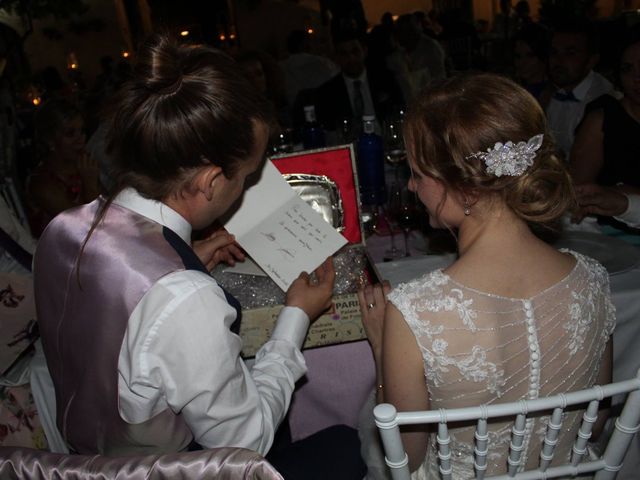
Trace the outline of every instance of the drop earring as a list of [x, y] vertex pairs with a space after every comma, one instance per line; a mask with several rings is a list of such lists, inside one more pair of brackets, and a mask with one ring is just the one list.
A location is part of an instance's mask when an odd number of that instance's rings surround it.
[[463, 212], [465, 216], [469, 216], [471, 212], [470, 210], [470, 206], [466, 199], [465, 198], [463, 205]]

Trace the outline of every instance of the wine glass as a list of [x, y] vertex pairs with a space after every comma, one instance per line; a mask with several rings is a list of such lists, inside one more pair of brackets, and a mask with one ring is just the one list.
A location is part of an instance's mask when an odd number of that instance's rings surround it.
[[271, 152], [276, 155], [278, 154], [289, 153], [293, 151], [293, 134], [291, 129], [284, 129], [277, 133], [271, 140]]
[[414, 230], [418, 224], [419, 216], [419, 212], [418, 203], [414, 193], [404, 188], [401, 194], [401, 202], [399, 210], [396, 215], [396, 220], [398, 225], [402, 230], [404, 237], [405, 256], [407, 257], [411, 256], [409, 242], [409, 240], [412, 230]]
[[355, 125], [352, 119], [348, 118], [343, 118], [339, 123], [337, 133], [338, 139], [338, 143], [343, 144], [348, 144], [352, 143], [356, 140], [358, 136], [357, 125]]
[[389, 231], [391, 247], [385, 251], [384, 260], [391, 260], [399, 258], [403, 256], [402, 251], [395, 245], [395, 231], [398, 227], [396, 220], [399, 216], [402, 204], [402, 187], [398, 182], [394, 182], [389, 189], [388, 192], [387, 202], [384, 208], [383, 217], [381, 220], [384, 220]]
[[399, 172], [400, 167], [406, 160], [406, 153], [402, 131], [403, 125], [402, 111], [400, 114], [386, 121], [384, 125], [383, 137], [385, 150], [385, 158], [389, 165], [393, 166], [394, 176], [393, 182], [400, 183]]

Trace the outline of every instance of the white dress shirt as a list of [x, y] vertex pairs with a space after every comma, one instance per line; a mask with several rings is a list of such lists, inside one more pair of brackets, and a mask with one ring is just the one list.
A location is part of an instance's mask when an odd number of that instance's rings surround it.
[[635, 228], [640, 228], [640, 195], [634, 194], [626, 194], [628, 201], [628, 206], [626, 211], [622, 214], [613, 218], [615, 218], [623, 222], [629, 226]]
[[[131, 423], [142, 423], [167, 408], [182, 414], [198, 443], [207, 448], [226, 446], [244, 447], [266, 454], [271, 446], [275, 432], [288, 409], [295, 382], [306, 373], [306, 365], [300, 350], [309, 325], [309, 318], [300, 308], [284, 307], [279, 316], [272, 337], [257, 353], [254, 365], [249, 369], [240, 357], [242, 340], [228, 329], [236, 318], [236, 311], [227, 303], [224, 293], [212, 277], [200, 271], [187, 270], [172, 273], [162, 278], [148, 290], [130, 316], [118, 361], [120, 413], [122, 418]], [[114, 203], [134, 211], [172, 230], [191, 245], [191, 226], [185, 219], [165, 204], [144, 198], [129, 188], [117, 196]]]
[[420, 39], [414, 50], [408, 53], [409, 70], [418, 91], [431, 81], [440, 80], [446, 78], [445, 55], [443, 48], [438, 41], [428, 36], [423, 34]]
[[363, 99], [363, 115], [371, 115], [376, 116], [376, 114], [372, 98], [367, 75], [366, 68], [358, 78], [352, 78], [345, 75], [342, 75], [346, 85], [352, 109], [355, 113], [354, 96], [354, 81], [360, 81], [360, 87]]
[[570, 92], [560, 89], [558, 93], [572, 93], [578, 101], [562, 101], [552, 97], [547, 107], [546, 111], [549, 127], [554, 137], [557, 148], [564, 153], [567, 160], [575, 137], [575, 131], [583, 116], [585, 108], [588, 103], [604, 94], [610, 94], [614, 92], [613, 86], [608, 80], [598, 73], [592, 71]]

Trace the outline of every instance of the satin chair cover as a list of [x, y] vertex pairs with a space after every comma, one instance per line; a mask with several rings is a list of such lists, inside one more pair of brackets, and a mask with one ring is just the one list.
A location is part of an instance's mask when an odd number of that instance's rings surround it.
[[220, 448], [190, 452], [156, 455], [121, 457], [108, 457], [97, 455], [78, 455], [60, 454], [21, 447], [0, 447], [0, 478], [4, 480], [163, 480], [209, 479], [224, 480], [250, 479], [279, 480], [283, 478], [267, 460], [258, 453], [247, 449], [231, 447]]

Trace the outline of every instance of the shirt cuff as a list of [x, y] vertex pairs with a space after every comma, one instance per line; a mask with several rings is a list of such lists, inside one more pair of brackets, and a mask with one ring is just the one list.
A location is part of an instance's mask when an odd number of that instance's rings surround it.
[[275, 327], [271, 337], [272, 340], [284, 340], [292, 342], [300, 349], [304, 341], [310, 324], [309, 317], [301, 308], [292, 306], [285, 306], [281, 310]]
[[640, 195], [634, 194], [626, 194], [628, 201], [628, 206], [626, 211], [620, 215], [613, 218], [615, 218], [623, 222], [632, 227], [640, 227]]

